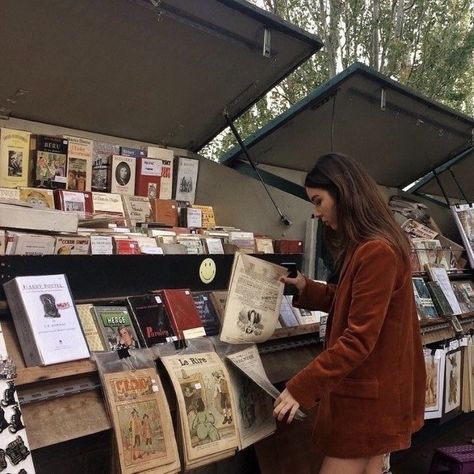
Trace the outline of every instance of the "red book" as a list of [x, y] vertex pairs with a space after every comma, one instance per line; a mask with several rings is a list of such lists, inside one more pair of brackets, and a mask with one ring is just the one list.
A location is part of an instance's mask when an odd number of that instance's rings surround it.
[[284, 254], [300, 254], [304, 253], [304, 248], [303, 241], [301, 240], [280, 239], [274, 241], [275, 253]]
[[152, 206], [152, 210], [153, 218], [154, 222], [162, 224], [173, 227], [178, 227], [178, 211], [177, 204], [175, 200], [168, 200], [156, 199], [151, 202]]
[[163, 300], [168, 315], [176, 335], [180, 339], [190, 339], [198, 337], [205, 336], [205, 331], [197, 310], [190, 290], [186, 289], [162, 289]]
[[122, 255], [137, 255], [141, 254], [138, 242], [133, 240], [127, 239], [114, 239], [115, 247], [115, 253]]
[[93, 214], [94, 210], [92, 197], [92, 193], [89, 191], [71, 191], [60, 189], [55, 189], [54, 194], [55, 208], [60, 210], [73, 212], [77, 212], [85, 216]]
[[171, 171], [172, 167], [171, 161], [145, 157], [136, 158], [135, 195], [148, 197], [150, 199], [160, 198], [163, 199], [167, 199], [171, 198], [171, 193], [170, 193], [172, 181]]

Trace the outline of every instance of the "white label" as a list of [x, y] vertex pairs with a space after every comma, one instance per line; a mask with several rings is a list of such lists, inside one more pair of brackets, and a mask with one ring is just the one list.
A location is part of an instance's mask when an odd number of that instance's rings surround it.
[[143, 158], [142, 163], [141, 174], [147, 176], [161, 176], [162, 170], [162, 164], [161, 160], [151, 159], [147, 159]]

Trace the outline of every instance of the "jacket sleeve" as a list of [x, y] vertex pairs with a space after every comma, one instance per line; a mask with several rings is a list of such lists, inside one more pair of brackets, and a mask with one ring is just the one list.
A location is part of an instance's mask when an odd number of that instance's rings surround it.
[[330, 310], [337, 286], [332, 284], [327, 284], [316, 282], [305, 277], [306, 281], [305, 287], [301, 293], [293, 298], [293, 306], [311, 310], [317, 310], [327, 312]]
[[371, 241], [358, 248], [354, 256], [354, 264], [351, 301], [349, 310], [347, 327], [342, 334], [331, 347], [322, 352], [302, 370], [287, 383], [288, 390], [301, 406], [307, 409], [311, 408], [324, 396], [337, 386], [345, 377], [362, 364], [374, 348], [383, 324], [395, 284], [397, 264], [397, 256], [389, 245], [380, 241]]

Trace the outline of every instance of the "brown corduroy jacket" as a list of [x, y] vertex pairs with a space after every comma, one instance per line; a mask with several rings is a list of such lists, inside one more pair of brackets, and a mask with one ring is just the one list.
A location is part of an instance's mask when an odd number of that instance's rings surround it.
[[304, 409], [309, 409], [319, 404], [313, 436], [317, 449], [328, 456], [347, 458], [373, 456], [409, 447], [412, 433], [423, 425], [426, 374], [419, 325], [413, 293], [410, 266], [383, 240], [372, 240], [359, 245], [354, 252], [346, 257], [337, 286], [307, 280], [305, 288], [294, 304], [304, 308], [329, 312], [325, 349], [306, 367], [287, 383], [287, 388]]

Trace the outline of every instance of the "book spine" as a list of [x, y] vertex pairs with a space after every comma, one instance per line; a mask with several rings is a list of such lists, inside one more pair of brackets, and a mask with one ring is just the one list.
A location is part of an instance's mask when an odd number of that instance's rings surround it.
[[4, 284], [4, 290], [7, 297], [8, 303], [18, 337], [21, 347], [26, 366], [29, 367], [43, 365], [43, 360], [37, 346], [31, 326], [29, 322], [29, 318], [24, 305], [17, 281], [14, 279]]
[[132, 323], [135, 327], [139, 340], [141, 348], [142, 347], [149, 347], [144, 335], [140, 324], [137, 316], [132, 305], [128, 300], [127, 302]]

